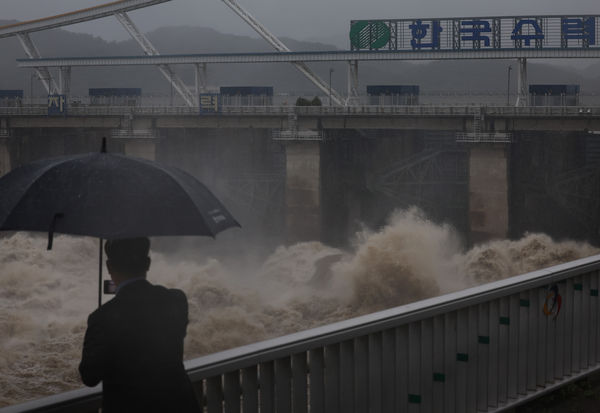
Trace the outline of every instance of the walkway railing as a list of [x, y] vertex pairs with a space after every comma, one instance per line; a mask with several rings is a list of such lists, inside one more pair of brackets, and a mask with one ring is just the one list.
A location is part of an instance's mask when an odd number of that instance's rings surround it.
[[[221, 112], [212, 114], [199, 114], [199, 108], [175, 106], [143, 106], [139, 107], [123, 106], [69, 106], [64, 115], [53, 115], [57, 116], [204, 116], [286, 116], [291, 112], [301, 116], [426, 116], [455, 117], [471, 116], [481, 112], [486, 115], [516, 117], [567, 117], [600, 116], [600, 106], [587, 107], [565, 106], [549, 106], [545, 107], [537, 106], [520, 107], [506, 106], [483, 106], [475, 105], [447, 106], [418, 105], [410, 106], [365, 106], [253, 106], [223, 106]], [[22, 106], [18, 107], [0, 107], [0, 116], [48, 116], [48, 110], [46, 106]]]
[[[598, 370], [600, 366], [600, 309], [598, 293], [600, 282], [600, 255], [584, 259], [450, 294], [192, 360], [186, 363], [189, 375], [195, 384], [206, 412], [308, 412], [312, 413], [415, 412], [498, 412], [525, 402]], [[53, 411], [59, 402], [66, 407], [71, 396], [57, 395], [54, 401], [49, 398], [4, 409], [0, 412]], [[82, 412], [85, 401], [95, 410], [98, 405], [98, 390], [90, 389], [70, 393]]]

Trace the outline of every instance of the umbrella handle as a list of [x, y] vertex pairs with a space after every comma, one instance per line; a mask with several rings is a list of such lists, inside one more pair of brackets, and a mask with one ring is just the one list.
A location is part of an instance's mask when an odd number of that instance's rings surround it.
[[53, 245], [53, 237], [55, 229], [57, 219], [62, 217], [65, 215], [62, 213], [55, 213], [50, 224], [48, 236], [48, 239], [47, 250], [51, 250]]

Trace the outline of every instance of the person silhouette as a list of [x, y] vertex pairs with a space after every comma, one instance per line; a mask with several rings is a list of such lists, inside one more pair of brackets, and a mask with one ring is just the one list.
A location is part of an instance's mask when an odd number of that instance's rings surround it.
[[105, 245], [108, 271], [117, 288], [115, 297], [90, 314], [84, 340], [79, 372], [84, 385], [93, 386], [103, 382], [102, 413], [129, 412], [201, 412], [192, 385], [183, 366], [183, 350], [188, 320], [188, 302], [183, 291], [152, 284], [145, 279], [151, 263], [149, 255], [150, 243], [149, 238], [109, 239]]

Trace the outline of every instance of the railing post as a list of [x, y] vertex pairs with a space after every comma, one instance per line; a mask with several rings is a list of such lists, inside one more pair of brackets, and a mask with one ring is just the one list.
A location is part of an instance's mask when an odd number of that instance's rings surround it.
[[537, 355], [539, 351], [538, 346], [538, 309], [541, 313], [540, 307], [538, 306], [537, 291], [533, 290], [529, 290], [527, 295], [528, 297], [529, 303], [526, 308], [528, 320], [528, 327], [527, 334], [528, 338], [527, 351], [527, 390], [535, 390], [537, 383]]
[[[395, 329], [389, 329], [382, 332], [382, 399], [382, 411], [392, 413], [398, 411], [396, 407], [396, 400], [397, 396], [396, 391], [396, 376], [395, 371], [396, 359], [395, 344], [396, 346], [395, 337], [396, 339]], [[342, 412], [346, 413], [346, 410], [342, 409]]]
[[600, 331], [598, 324], [599, 321], [598, 314], [600, 308], [599, 301], [599, 293], [598, 272], [596, 271], [590, 275], [590, 334], [589, 357], [590, 364], [596, 364], [600, 359], [598, 356], [599, 346], [598, 335]]
[[563, 308], [561, 312], [563, 316], [562, 320], [564, 324], [564, 333], [563, 360], [564, 366], [563, 371], [563, 375], [571, 375], [574, 371], [572, 362], [573, 348], [573, 336], [574, 330], [573, 325], [574, 321], [573, 317], [574, 303], [574, 298], [573, 279], [566, 279], [565, 292], [563, 298]]
[[291, 378], [292, 376], [291, 357], [284, 357], [275, 361], [275, 395], [276, 393], [275, 402], [276, 412], [291, 412], [292, 406]]
[[368, 336], [364, 336], [354, 339], [354, 345], [355, 373], [355, 390], [354, 401], [355, 413], [363, 412], [367, 412], [369, 408], [369, 389], [368, 366]]
[[292, 356], [292, 387], [293, 409], [293, 413], [308, 413], [308, 404], [307, 379], [308, 375], [307, 362], [307, 352], [300, 352]]
[[543, 312], [543, 307], [547, 288], [538, 288], [532, 293], [536, 296], [535, 305], [531, 310], [536, 315], [537, 323], [537, 330], [536, 328], [537, 338], [537, 378], [536, 382], [538, 386], [544, 386], [546, 382], [546, 370], [550, 368], [547, 362], [547, 355], [549, 342], [555, 338], [548, 336], [547, 319]]
[[310, 403], [310, 413], [325, 413], [324, 392], [325, 383], [324, 378], [324, 359], [323, 348], [317, 348], [309, 351], [310, 391], [309, 397]]
[[259, 364], [259, 382], [260, 396], [259, 400], [260, 404], [260, 413], [271, 413], [275, 412], [275, 392], [274, 369], [274, 362], [272, 361], [264, 362]]
[[340, 410], [344, 413], [355, 413], [355, 397], [356, 393], [355, 382], [355, 371], [356, 361], [354, 349], [355, 344], [354, 340], [345, 340], [340, 345], [340, 364], [339, 368], [340, 380]]
[[581, 368], [581, 351], [583, 330], [582, 328], [583, 306], [583, 287], [581, 277], [577, 277], [573, 279], [573, 294], [572, 298], [573, 304], [573, 314], [572, 323], [573, 327], [572, 338], [572, 347], [571, 351], [572, 357], [572, 371], [575, 373], [579, 372]]
[[222, 379], [220, 375], [207, 379], [206, 401], [207, 407], [207, 413], [222, 413], [223, 403], [223, 396]]
[[489, 317], [490, 315], [490, 303], [485, 302], [476, 306], [477, 318], [477, 326], [476, 330], [477, 338], [477, 380], [476, 384], [477, 394], [477, 410], [483, 411], [487, 410], [489, 402], [490, 394], [489, 388], [490, 382], [488, 374], [490, 367], [491, 343]]
[[340, 377], [339, 373], [340, 369], [340, 344], [333, 344], [325, 347], [325, 354], [324, 352], [325, 360], [325, 389], [324, 393], [325, 397], [325, 412], [330, 413], [336, 413], [340, 412]]
[[237, 369], [235, 371], [224, 374], [224, 408], [225, 413], [240, 413], [240, 400], [241, 392], [240, 377], [240, 373]]
[[253, 366], [242, 369], [242, 387], [243, 397], [242, 404], [244, 413], [258, 413], [258, 395], [259, 391], [258, 382], [258, 370], [257, 366]]
[[444, 314], [444, 341], [445, 345], [444, 356], [444, 396], [443, 401], [445, 408], [444, 412], [451, 413], [457, 412], [456, 408], [457, 404], [457, 391], [458, 387], [457, 376], [458, 367], [457, 358], [457, 312], [454, 311]]
[[468, 319], [467, 336], [466, 338], [468, 343], [467, 380], [467, 411], [474, 412], [477, 410], [477, 391], [479, 378], [478, 377], [478, 365], [480, 361], [478, 351], [479, 344], [478, 337], [478, 317], [477, 306], [473, 305], [468, 307]]
[[445, 404], [445, 389], [447, 377], [445, 366], [445, 347], [447, 344], [445, 341], [445, 317], [441, 315], [435, 317], [433, 320], [432, 352], [433, 366], [433, 371], [431, 379], [433, 380], [432, 389], [432, 408], [434, 412], [443, 412]]
[[499, 351], [498, 356], [498, 403], [506, 403], [509, 397], [509, 393], [513, 393], [516, 398], [516, 382], [513, 378], [514, 376], [516, 380], [516, 371], [517, 353], [515, 343], [515, 332], [513, 331], [516, 320], [511, 315], [511, 297], [500, 298], [498, 323], [499, 321], [498, 342]]
[[421, 412], [431, 412], [433, 407], [433, 377], [434, 372], [433, 363], [433, 359], [434, 355], [433, 350], [433, 319], [427, 319], [421, 321], [421, 387], [420, 393], [421, 399]]
[[409, 404], [408, 409], [409, 412], [419, 412], [422, 399], [422, 391], [421, 387], [423, 378], [421, 370], [422, 351], [421, 334], [421, 323], [417, 321], [418, 322], [411, 322], [408, 327], [408, 375], [409, 375], [407, 399]]

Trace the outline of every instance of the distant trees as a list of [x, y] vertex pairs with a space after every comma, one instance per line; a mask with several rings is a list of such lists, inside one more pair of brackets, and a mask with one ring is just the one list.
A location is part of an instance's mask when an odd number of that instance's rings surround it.
[[322, 102], [319, 98], [315, 96], [312, 100], [309, 100], [302, 97], [299, 97], [296, 101], [296, 106], [322, 106]]

